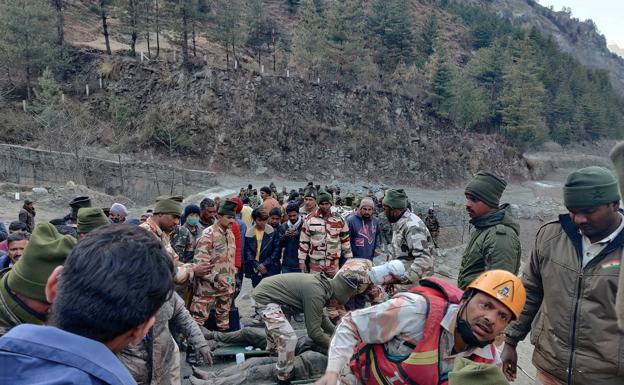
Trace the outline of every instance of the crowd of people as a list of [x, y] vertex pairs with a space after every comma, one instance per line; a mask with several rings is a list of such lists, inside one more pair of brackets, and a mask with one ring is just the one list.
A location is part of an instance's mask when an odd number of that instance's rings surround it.
[[[273, 183], [257, 190], [250, 184], [235, 197], [208, 199], [183, 205], [183, 197], [165, 196], [157, 198], [152, 208], [133, 220], [124, 204], [116, 203], [105, 209], [94, 207], [88, 196], [70, 200], [68, 216], [36, 225], [35, 202], [26, 199], [16, 221], [0, 229], [0, 264], [0, 383], [83, 384], [181, 384], [181, 349], [190, 365], [211, 363], [215, 341], [263, 340], [262, 347], [278, 355], [268, 368], [278, 384], [318, 377], [317, 384], [505, 384], [515, 379], [517, 366], [516, 346], [531, 330], [538, 381], [542, 384], [622, 384], [624, 328], [618, 325], [616, 302], [623, 300], [618, 290], [620, 265], [624, 249], [624, 225], [617, 180], [608, 169], [590, 166], [570, 173], [564, 187], [564, 204], [569, 211], [539, 228], [532, 254], [520, 276], [520, 231], [509, 204], [499, 202], [507, 184], [502, 177], [480, 170], [465, 187], [466, 209], [473, 229], [463, 256], [457, 283], [433, 277], [440, 226], [432, 208], [424, 219], [414, 213], [403, 189], [384, 189], [357, 196], [330, 186], [308, 185], [279, 191]], [[250, 281], [255, 323], [265, 326], [259, 337], [241, 324], [236, 304], [245, 278]], [[309, 349], [323, 362], [322, 370], [298, 363]], [[308, 349], [302, 349], [292, 321], [305, 325]], [[221, 383], [227, 375], [204, 383]], [[204, 374], [197, 368], [198, 382]]]

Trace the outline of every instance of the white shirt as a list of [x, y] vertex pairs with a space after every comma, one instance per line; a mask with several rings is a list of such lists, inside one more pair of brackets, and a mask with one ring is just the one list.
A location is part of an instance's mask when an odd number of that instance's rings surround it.
[[612, 233], [610, 235], [599, 241], [594, 243], [591, 243], [590, 239], [581, 232], [582, 240], [582, 251], [583, 255], [582, 262], [582, 266], [584, 267], [604, 249], [614, 239], [618, 236], [624, 227], [624, 216], [620, 213], [619, 213], [621, 221], [619, 227]]

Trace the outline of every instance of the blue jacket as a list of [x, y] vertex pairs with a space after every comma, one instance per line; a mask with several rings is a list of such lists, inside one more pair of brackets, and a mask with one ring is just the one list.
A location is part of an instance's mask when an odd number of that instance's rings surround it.
[[23, 385], [29, 384], [48, 385], [74, 384], [87, 385], [137, 385], [128, 371], [114, 354], [102, 343], [52, 327], [27, 324], [21, 324], [12, 329], [0, 339], [0, 384]]
[[278, 252], [278, 248], [275, 239], [277, 233], [271, 226], [267, 224], [263, 236], [259, 261], [256, 260], [257, 241], [255, 234], [255, 227], [251, 227], [246, 231], [245, 238], [245, 276], [249, 278], [255, 278], [258, 276], [257, 269], [260, 263], [267, 268], [267, 274], [264, 276], [269, 276], [279, 274], [281, 269]]
[[377, 247], [380, 233], [379, 228], [379, 220], [374, 217], [368, 220], [364, 220], [358, 213], [350, 216], [347, 220], [349, 231], [352, 252], [354, 258], [363, 258], [372, 260], [374, 256], [374, 251]]
[[290, 268], [299, 268], [299, 262], [298, 258], [299, 240], [303, 222], [302, 218], [293, 236], [286, 236], [286, 232], [288, 229], [288, 221], [279, 226], [277, 231], [278, 253], [278, 258], [281, 256], [282, 265]]

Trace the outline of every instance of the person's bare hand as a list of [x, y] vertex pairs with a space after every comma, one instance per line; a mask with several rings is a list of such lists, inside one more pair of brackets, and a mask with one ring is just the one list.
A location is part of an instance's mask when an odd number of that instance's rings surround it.
[[337, 385], [339, 374], [335, 372], [327, 372], [327, 373], [317, 380], [314, 384], [315, 385]]
[[301, 262], [299, 263], [299, 267], [301, 271], [301, 272], [306, 273], [308, 272], [306, 266], [307, 265], [303, 262]]
[[212, 266], [208, 264], [203, 263], [199, 263], [192, 267], [194, 268], [193, 269], [194, 275], [198, 277], [202, 277], [209, 274], [212, 270]]
[[516, 348], [506, 343], [505, 344], [501, 355], [502, 365], [502, 370], [504, 374], [508, 381], [513, 381], [516, 379], [517, 371], [517, 355]]
[[212, 365], [213, 363], [212, 351], [210, 345], [205, 345], [198, 350], [198, 354], [203, 363], [207, 364]]
[[261, 263], [258, 267], [258, 272], [263, 275], [267, 274], [267, 268], [262, 264]]

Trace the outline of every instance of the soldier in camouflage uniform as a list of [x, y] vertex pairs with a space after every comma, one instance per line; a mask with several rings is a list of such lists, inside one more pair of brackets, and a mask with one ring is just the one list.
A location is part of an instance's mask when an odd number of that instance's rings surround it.
[[185, 283], [192, 279], [194, 274], [198, 272], [203, 273], [205, 268], [182, 262], [172, 246], [170, 237], [168, 234], [174, 231], [175, 227], [179, 224], [179, 220], [183, 210], [181, 203], [171, 198], [164, 198], [162, 197], [158, 199], [154, 209], [154, 215], [150, 217], [143, 223], [139, 227], [150, 231], [161, 243], [166, 252], [172, 259], [176, 268], [175, 282], [179, 284]]
[[198, 241], [195, 253], [196, 264], [210, 266], [210, 273], [200, 276], [196, 276], [194, 283], [194, 295], [190, 310], [197, 323], [202, 326], [209, 317], [211, 307], [215, 308], [218, 330], [225, 331], [229, 329], [229, 312], [231, 304], [231, 296], [234, 292], [236, 284], [235, 280], [236, 270], [235, 265], [236, 243], [235, 238], [230, 226], [235, 217], [236, 203], [228, 200], [221, 204], [218, 211], [219, 217], [217, 223], [205, 229]]
[[430, 233], [435, 244], [437, 245], [437, 240], [439, 233], [440, 226], [437, 218], [434, 214], [434, 210], [429, 208], [427, 216], [425, 218], [425, 223]]
[[406, 291], [417, 285], [421, 278], [433, 275], [435, 251], [433, 240], [424, 222], [407, 208], [408, 201], [407, 196], [402, 189], [391, 189], [386, 192], [383, 202], [384, 212], [392, 226], [393, 233], [390, 251], [390, 259], [397, 259], [403, 262], [406, 272], [402, 282], [393, 288], [397, 291]]
[[306, 216], [317, 210], [318, 207], [317, 202], [317, 192], [313, 186], [307, 186], [304, 191], [303, 196], [303, 204], [300, 209], [300, 214], [304, 220]]
[[[353, 258], [346, 261], [337, 274], [340, 274], [347, 278], [359, 282], [355, 295], [364, 295], [372, 305], [383, 302], [387, 297], [385, 292], [382, 287], [376, 285], [371, 281], [370, 274], [374, 267], [372, 261], [360, 258]], [[331, 300], [326, 309], [329, 318], [335, 325], [347, 312], [344, 304], [338, 304], [335, 300]]]
[[339, 269], [339, 263], [341, 256], [346, 260], [353, 257], [350, 245], [349, 230], [348, 226], [345, 220], [338, 215], [331, 213], [332, 199], [331, 195], [325, 191], [321, 191], [318, 195], [319, 206], [317, 210], [305, 218], [300, 236], [299, 251], [299, 264], [303, 272], [308, 271], [306, 261], [309, 257], [309, 272], [323, 272], [332, 278]]

